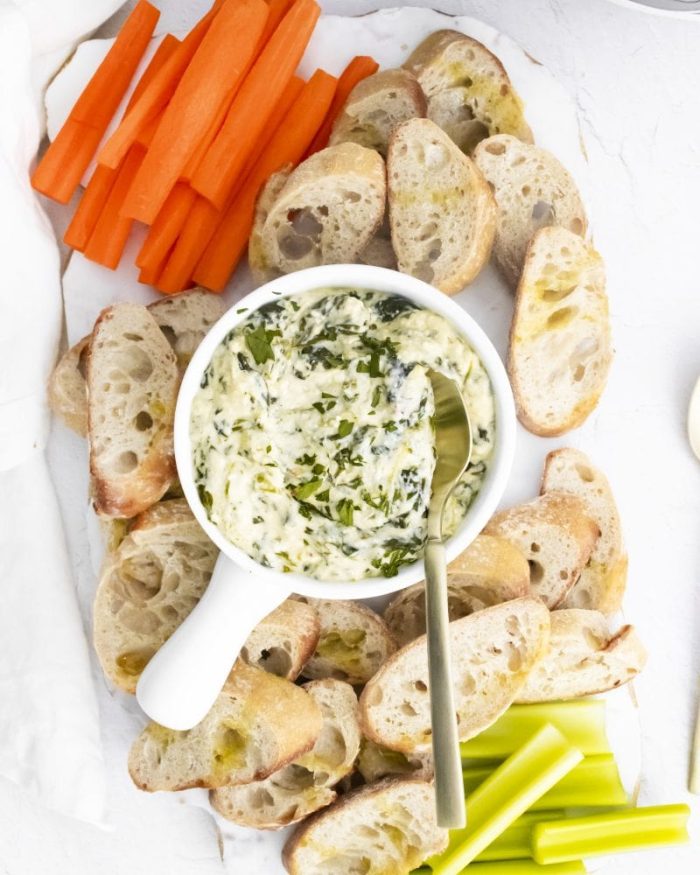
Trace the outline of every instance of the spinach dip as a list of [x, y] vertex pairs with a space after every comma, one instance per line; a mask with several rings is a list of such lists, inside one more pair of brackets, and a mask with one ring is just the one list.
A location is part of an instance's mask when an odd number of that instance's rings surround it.
[[451, 497], [444, 518], [446, 535], [454, 533], [481, 486], [493, 450], [495, 417], [491, 383], [480, 359], [448, 320], [397, 295], [349, 289], [321, 289], [280, 299], [255, 311], [225, 337], [212, 357], [193, 402], [190, 425], [196, 485], [209, 518], [227, 539], [261, 564], [283, 572], [298, 572], [327, 581], [395, 575], [400, 567], [421, 557], [427, 532], [427, 513], [435, 455], [431, 418], [435, 410], [427, 366], [459, 382], [471, 417], [474, 444], [470, 466]]

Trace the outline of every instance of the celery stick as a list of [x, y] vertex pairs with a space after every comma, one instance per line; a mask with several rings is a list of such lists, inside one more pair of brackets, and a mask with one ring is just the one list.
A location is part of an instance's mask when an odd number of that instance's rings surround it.
[[669, 805], [633, 809], [537, 824], [532, 829], [532, 855], [540, 864], [552, 864], [596, 855], [619, 853], [688, 842], [687, 822], [690, 811], [687, 805]]
[[582, 753], [570, 744], [558, 730], [550, 725], [545, 725], [481, 784], [467, 800], [467, 827], [451, 832], [447, 851], [428, 862], [436, 875], [456, 875], [535, 802], [583, 759]]
[[[513, 861], [482, 863], [473, 863], [463, 870], [464, 875], [470, 875], [469, 870], [476, 875], [585, 875], [586, 870], [582, 862], [570, 862], [548, 866], [542, 866], [530, 860], [514, 860]], [[413, 871], [412, 875], [431, 875], [431, 869], [422, 867]]]
[[[602, 754], [587, 757], [546, 794], [534, 803], [531, 810], [535, 811], [556, 808], [618, 807], [627, 805], [629, 800], [620, 780], [618, 769], [612, 754]], [[469, 796], [491, 773], [494, 769], [480, 766], [463, 769], [465, 791]]]
[[461, 744], [462, 759], [497, 759], [507, 757], [545, 723], [550, 723], [562, 733], [570, 743], [587, 755], [608, 753], [610, 748], [605, 729], [605, 702], [601, 699], [581, 699], [566, 702], [511, 706], [493, 725], [472, 739]]
[[536, 823], [552, 820], [561, 820], [564, 816], [563, 811], [539, 811], [535, 812], [529, 812], [520, 817], [476, 857], [476, 861], [500, 861], [525, 859], [531, 857], [532, 829]]

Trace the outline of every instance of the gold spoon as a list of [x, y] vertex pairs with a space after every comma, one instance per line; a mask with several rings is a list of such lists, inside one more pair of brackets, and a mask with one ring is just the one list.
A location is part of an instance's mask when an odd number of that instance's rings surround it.
[[466, 813], [456, 713], [454, 702], [450, 658], [447, 577], [446, 557], [442, 532], [442, 518], [446, 500], [468, 465], [472, 450], [472, 435], [468, 413], [458, 386], [454, 381], [433, 370], [427, 370], [432, 385], [435, 405], [434, 425], [436, 453], [436, 464], [432, 481], [432, 491], [428, 514], [428, 537], [424, 555], [426, 584], [426, 616], [433, 753], [435, 778], [437, 824], [442, 827], [463, 828], [466, 824]]

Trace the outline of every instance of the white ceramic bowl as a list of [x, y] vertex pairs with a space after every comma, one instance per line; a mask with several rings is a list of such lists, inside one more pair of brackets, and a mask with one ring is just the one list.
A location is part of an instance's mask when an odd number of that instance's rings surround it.
[[230, 331], [247, 318], [251, 312], [276, 299], [324, 287], [353, 287], [403, 295], [420, 307], [442, 314], [456, 327], [480, 357], [491, 380], [495, 400], [496, 428], [493, 456], [480, 491], [455, 534], [446, 545], [448, 562], [460, 554], [476, 537], [495, 510], [504, 491], [511, 468], [515, 443], [515, 414], [511, 388], [501, 359], [480, 326], [453, 300], [422, 281], [391, 270], [362, 265], [329, 265], [296, 272], [268, 283], [238, 302], [213, 326], [193, 356], [182, 381], [175, 416], [175, 452], [178, 471], [184, 494], [197, 520], [221, 552], [212, 580], [198, 606], [147, 666], [138, 684], [137, 697], [144, 711], [157, 722], [175, 729], [191, 728], [205, 715], [222, 685], [237, 654], [253, 626], [292, 593], [329, 599], [364, 599], [399, 590], [424, 579], [422, 560], [401, 568], [397, 576], [390, 578], [379, 577], [347, 582], [326, 582], [297, 573], [282, 573], [262, 566], [226, 539], [209, 520], [200, 501], [194, 480], [190, 434], [190, 409], [203, 374], [219, 344]]

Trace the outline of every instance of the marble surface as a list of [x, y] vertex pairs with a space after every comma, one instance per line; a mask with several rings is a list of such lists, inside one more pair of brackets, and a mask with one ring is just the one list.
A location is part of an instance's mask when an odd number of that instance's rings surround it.
[[[626, 614], [638, 627], [651, 653], [650, 663], [637, 685], [643, 740], [642, 803], [684, 801], [692, 720], [697, 704], [700, 669], [700, 468], [686, 449], [684, 411], [700, 365], [700, 291], [698, 279], [696, 206], [700, 201], [700, 22], [651, 17], [599, 0], [528, 0], [468, 0], [427, 4], [446, 12], [470, 14], [510, 36], [553, 73], [577, 102], [590, 168], [589, 197], [597, 245], [607, 260], [617, 358], [600, 410], [569, 441], [587, 450], [610, 475], [622, 511], [631, 560]], [[125, 773], [123, 726], [106, 719], [116, 703], [97, 672], [94, 679], [101, 693], [111, 826], [104, 831], [44, 812], [10, 784], [0, 784], [0, 871], [9, 875], [120, 873], [214, 873], [247, 871], [269, 875], [279, 871], [275, 840], [237, 829], [222, 862], [215, 825], [206, 812], [166, 794], [151, 796], [134, 792]], [[688, 848], [620, 858], [604, 868], [615, 875], [658, 873], [663, 867], [677, 875], [696, 873], [700, 859], [700, 806], [694, 801], [694, 841]], [[77, 466], [84, 457], [83, 442], [56, 426], [50, 458], [64, 509], [80, 506], [85, 484], [65, 475], [67, 457]], [[95, 581], [88, 557], [85, 516], [75, 515], [67, 524], [81, 602], [88, 604]], [[358, 0], [321, 3], [329, 13], [360, 14], [395, 4]], [[537, 468], [518, 469], [510, 497], [525, 498], [536, 489]], [[522, 433], [522, 453], [545, 453], [550, 445]], [[122, 696], [116, 704], [127, 711], [135, 705]]]

